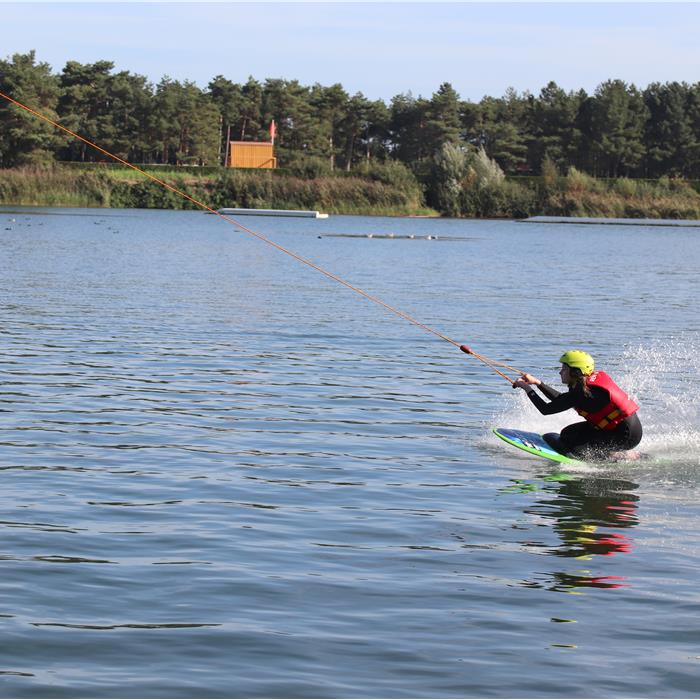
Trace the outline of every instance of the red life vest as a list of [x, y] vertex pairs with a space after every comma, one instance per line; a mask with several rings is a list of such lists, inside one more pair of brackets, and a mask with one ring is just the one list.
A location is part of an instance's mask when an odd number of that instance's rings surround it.
[[588, 387], [598, 387], [603, 389], [609, 394], [610, 402], [596, 412], [592, 413], [578, 408], [574, 408], [578, 413], [597, 428], [603, 430], [613, 430], [626, 418], [634, 414], [640, 408], [604, 371], [597, 371], [585, 378]]

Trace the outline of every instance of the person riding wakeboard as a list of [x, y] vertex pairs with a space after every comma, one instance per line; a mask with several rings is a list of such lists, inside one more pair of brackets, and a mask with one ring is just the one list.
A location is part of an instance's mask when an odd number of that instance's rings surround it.
[[[586, 420], [569, 425], [559, 433], [548, 433], [543, 436], [550, 446], [564, 454], [578, 457], [588, 454], [598, 459], [636, 458], [639, 454], [626, 452], [638, 445], [642, 437], [642, 426], [638, 416], [639, 406], [603, 371], [596, 371], [593, 356], [582, 350], [569, 350], [563, 354], [559, 360], [562, 364], [560, 375], [562, 382], [568, 386], [568, 390], [562, 394], [532, 375], [526, 373], [513, 383], [513, 388], [524, 388], [530, 400], [543, 416], [558, 413], [573, 408]], [[533, 387], [537, 387], [548, 400], [548, 402], [538, 395]]]

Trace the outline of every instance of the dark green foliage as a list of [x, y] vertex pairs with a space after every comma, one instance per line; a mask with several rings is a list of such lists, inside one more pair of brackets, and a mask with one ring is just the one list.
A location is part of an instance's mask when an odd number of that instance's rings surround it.
[[645, 124], [646, 162], [647, 170], [676, 176], [696, 171], [700, 162], [700, 91], [684, 83], [673, 82], [664, 84], [654, 83], [644, 91], [643, 96], [649, 117]]
[[461, 142], [461, 122], [460, 118], [461, 104], [459, 96], [449, 83], [443, 83], [432, 97], [428, 107], [425, 128], [427, 132], [426, 140], [438, 149], [444, 144], [455, 144]]
[[463, 200], [463, 194], [476, 185], [470, 169], [469, 156], [465, 148], [449, 143], [444, 143], [435, 156], [427, 195], [428, 203], [444, 215], [450, 217], [457, 217], [463, 215], [472, 215], [470, 208]]
[[[485, 97], [477, 103], [461, 99], [450, 83], [442, 83], [430, 98], [399, 94], [388, 104], [347, 93], [340, 84], [304, 86], [295, 80], [269, 79], [261, 83], [252, 77], [240, 85], [218, 74], [204, 91], [192, 82], [163, 78], [156, 86], [128, 71], [115, 72], [113, 62], [102, 60], [89, 65], [70, 60], [58, 76], [32, 52], [0, 61], [0, 89], [62, 123], [128, 162], [166, 166], [190, 166], [217, 179], [216, 169], [225, 162], [228, 140], [267, 141], [272, 119], [277, 127], [275, 149], [280, 173], [231, 176], [237, 198], [248, 203], [269, 202], [283, 181], [288, 191], [278, 196], [284, 201], [327, 202], [329, 196], [322, 187], [291, 186], [298, 179], [320, 183], [332, 180], [340, 198], [355, 193], [358, 209], [376, 200], [380, 206], [396, 206], [380, 185], [386, 185], [420, 207], [423, 196], [444, 215], [501, 215], [541, 207], [574, 211], [596, 209], [595, 203], [580, 200], [559, 181], [569, 170], [598, 177], [700, 179], [700, 83], [653, 83], [643, 90], [619, 80], [604, 81], [591, 96], [582, 91], [567, 92], [551, 81], [536, 96], [508, 89], [502, 98]], [[0, 105], [0, 167], [49, 166], [54, 162], [109, 163], [109, 157], [3, 101]], [[110, 185], [108, 196], [112, 202], [136, 202], [140, 206], [189, 206], [175, 203], [175, 195], [123, 182]], [[475, 164], [458, 163], [460, 153], [472, 156], [482, 149], [482, 165], [491, 159], [508, 175], [543, 175], [537, 186], [486, 181], [470, 172]], [[663, 205], [660, 210], [678, 213], [688, 211], [685, 205]], [[623, 210], [634, 214], [649, 207], [628, 202]], [[615, 197], [631, 197], [630, 193], [615, 192]], [[372, 185], [366, 192], [359, 179]]]
[[[26, 112], [22, 111], [0, 99], [0, 167], [11, 167], [19, 165], [50, 165], [54, 160], [56, 150], [66, 141], [63, 135], [53, 127]], [[60, 90], [57, 78], [51, 74], [50, 66], [45, 63], [36, 63], [35, 52], [32, 51], [25, 55], [16, 53], [9, 61], [0, 60], [0, 91], [21, 102], [27, 103], [50, 118], [55, 119]]]
[[565, 167], [573, 162], [581, 136], [577, 121], [581, 101], [585, 99], [584, 94], [567, 93], [554, 82], [550, 82], [541, 92], [538, 100], [532, 100], [528, 116], [532, 136], [530, 140], [529, 159], [531, 163], [539, 165], [546, 157], [560, 167]]
[[413, 168], [433, 155], [437, 148], [432, 148], [426, 137], [426, 126], [428, 118], [429, 103], [421, 98], [415, 99], [410, 93], [405, 95], [399, 95], [393, 98], [391, 103], [390, 126], [390, 140], [393, 145], [393, 155], [399, 160]]
[[594, 161], [593, 174], [612, 177], [625, 176], [638, 172], [644, 156], [644, 146], [643, 142], [644, 128], [647, 118], [647, 110], [641, 93], [633, 86], [627, 86], [622, 80], [605, 81], [597, 88], [592, 107], [590, 128], [591, 146]]
[[329, 160], [315, 156], [303, 157], [299, 158], [292, 156], [285, 168], [285, 171], [292, 175], [308, 179], [312, 179], [330, 175], [332, 171]]
[[219, 129], [220, 115], [210, 96], [202, 92], [194, 83], [173, 81], [166, 77], [158, 84], [154, 100], [154, 107], [150, 124], [154, 138], [154, 145], [158, 144], [159, 162], [173, 164], [198, 165], [217, 164], [219, 159]]
[[389, 160], [384, 162], [376, 161], [369, 161], [364, 163], [357, 167], [354, 171], [356, 175], [370, 180], [380, 182], [417, 197], [420, 197], [420, 188], [417, 179], [408, 167], [399, 161]]

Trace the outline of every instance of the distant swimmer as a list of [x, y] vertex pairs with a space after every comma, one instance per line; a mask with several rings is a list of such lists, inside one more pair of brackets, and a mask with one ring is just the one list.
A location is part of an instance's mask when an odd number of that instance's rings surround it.
[[[642, 437], [642, 426], [637, 413], [639, 406], [603, 371], [595, 371], [595, 363], [591, 355], [581, 350], [569, 350], [563, 354], [559, 360], [562, 364], [560, 372], [561, 381], [568, 386], [568, 391], [561, 393], [529, 374], [524, 374], [513, 383], [513, 388], [524, 388], [530, 400], [543, 416], [554, 414], [570, 409], [575, 410], [586, 420], [569, 425], [558, 434], [550, 433], [544, 435], [545, 440], [555, 449], [565, 454], [580, 456], [589, 453], [598, 458], [635, 458], [639, 456], [636, 452], [627, 452], [638, 445]], [[537, 387], [549, 401], [545, 400], [537, 394], [533, 387]]]

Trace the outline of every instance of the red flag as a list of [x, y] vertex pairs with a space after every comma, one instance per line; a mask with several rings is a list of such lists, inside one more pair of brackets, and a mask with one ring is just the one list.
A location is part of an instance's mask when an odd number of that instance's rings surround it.
[[271, 122], [269, 130], [271, 139], [271, 142], [274, 144], [276, 133], [276, 125], [274, 119]]

